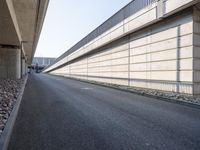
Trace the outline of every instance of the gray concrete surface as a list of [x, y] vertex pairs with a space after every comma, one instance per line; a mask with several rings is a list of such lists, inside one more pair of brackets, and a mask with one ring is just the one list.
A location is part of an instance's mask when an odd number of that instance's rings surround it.
[[9, 146], [9, 150], [137, 150], [150, 149], [154, 150], [158, 149], [167, 150], [200, 150], [200, 110], [195, 108], [190, 107], [136, 95], [129, 93], [109, 88], [64, 78], [47, 75], [41, 75], [37, 74], [29, 77], [22, 102]]
[[124, 85], [126, 86], [166, 91], [188, 94], [197, 96], [200, 95], [200, 43], [200, 0], [133, 0], [114, 15], [84, 38], [77, 43], [70, 49], [68, 50], [51, 65], [46, 68], [44, 72], [56, 75], [65, 76], [110, 84]]
[[50, 0], [4, 0], [0, 4], [0, 78], [14, 78], [18, 79], [25, 75], [27, 70], [27, 65], [31, 65], [32, 61], [36, 48], [42, 28], [47, 9], [49, 1]]
[[9, 48], [11, 49], [4, 48], [0, 48], [0, 78], [14, 78], [18, 79], [21, 78], [21, 68], [22, 70], [21, 61], [21, 50], [19, 49]]

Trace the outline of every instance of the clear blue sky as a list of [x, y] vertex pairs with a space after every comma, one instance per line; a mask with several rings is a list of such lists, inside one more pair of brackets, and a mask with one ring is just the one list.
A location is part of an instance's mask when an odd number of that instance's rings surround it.
[[57, 57], [59, 56], [75, 44], [111, 16], [124, 6], [132, 0], [50, 0], [48, 9], [43, 28], [37, 48], [35, 56], [46, 57]]

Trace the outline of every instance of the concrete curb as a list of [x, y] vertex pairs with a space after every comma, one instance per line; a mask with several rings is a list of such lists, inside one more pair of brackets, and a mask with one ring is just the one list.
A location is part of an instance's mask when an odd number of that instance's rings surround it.
[[142, 96], [153, 98], [160, 100], [161, 100], [174, 103], [183, 105], [195, 108], [200, 109], [200, 105], [196, 103], [194, 103], [187, 101], [183, 101], [170, 98], [158, 96], [157, 95], [153, 95], [145, 93], [140, 93], [136, 91], [131, 90], [129, 89], [121, 88], [118, 86], [113, 85], [109, 84], [105, 84], [100, 82], [91, 81], [87, 80], [79, 79], [76, 78], [63, 76], [53, 75], [54, 76], [62, 77], [75, 80], [79, 81], [93, 84], [102, 86], [112, 88], [118, 90], [127, 92], [136, 94]]
[[5, 127], [0, 138], [0, 150], [7, 150], [10, 139], [13, 129], [18, 113], [20, 106], [24, 91], [27, 81], [28, 77], [28, 74], [25, 78], [24, 83], [21, 90], [16, 102], [12, 111], [9, 117]]

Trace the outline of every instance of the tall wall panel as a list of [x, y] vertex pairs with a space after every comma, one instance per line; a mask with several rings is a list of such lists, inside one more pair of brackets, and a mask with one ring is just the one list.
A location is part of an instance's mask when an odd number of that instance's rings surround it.
[[73, 77], [86, 80], [90, 80], [112, 84], [124, 85], [129, 86], [161, 90], [178, 92], [192, 94], [200, 94], [200, 27], [200, 13], [198, 9], [189, 9], [148, 27], [125, 36], [103, 47], [96, 49], [73, 61], [62, 67], [51, 72], [53, 74]]
[[198, 5], [194, 7], [193, 17], [194, 21], [194, 33], [193, 37], [194, 41], [193, 39], [194, 49], [194, 56], [193, 60], [194, 68], [193, 83], [194, 89], [193, 93], [197, 95], [200, 95], [200, 5]]

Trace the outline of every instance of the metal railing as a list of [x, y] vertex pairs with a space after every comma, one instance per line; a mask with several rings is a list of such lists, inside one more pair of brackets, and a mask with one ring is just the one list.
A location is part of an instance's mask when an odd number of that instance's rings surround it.
[[96, 38], [119, 23], [129, 17], [146, 7], [153, 4], [155, 2], [160, 0], [134, 0], [132, 1], [108, 19], [98, 27], [81, 40], [71, 48], [68, 50], [58, 58], [55, 61], [51, 66], [53, 65], [62, 59], [80, 48]]

